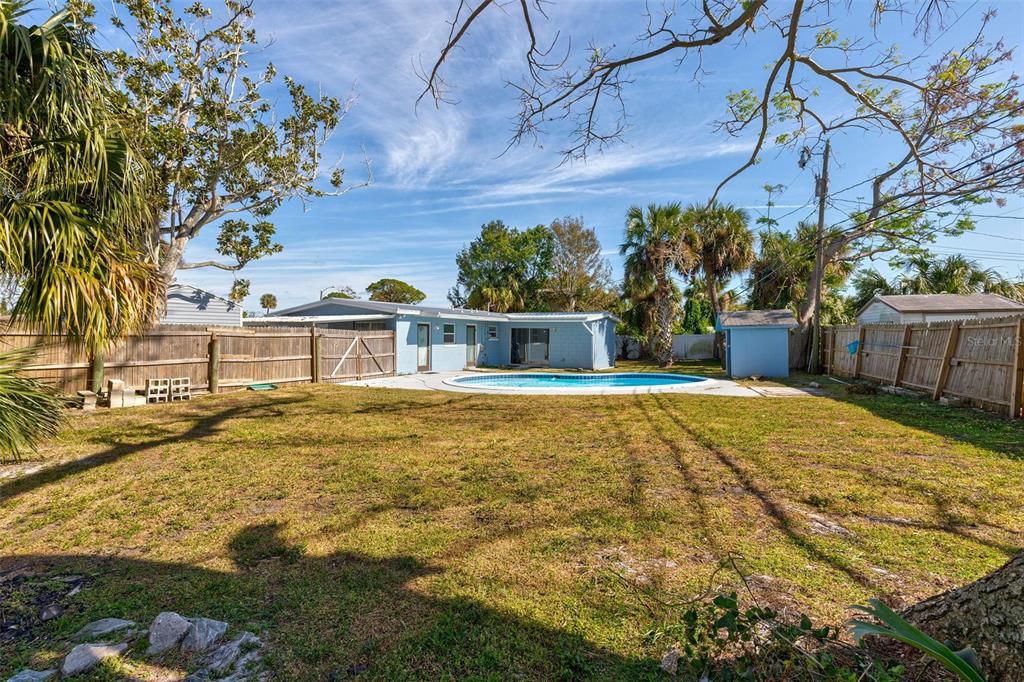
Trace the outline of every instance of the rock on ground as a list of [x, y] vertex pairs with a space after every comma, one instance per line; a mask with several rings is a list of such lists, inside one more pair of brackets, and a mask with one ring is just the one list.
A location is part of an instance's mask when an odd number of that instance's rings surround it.
[[661, 669], [670, 675], [674, 676], [677, 674], [680, 657], [680, 652], [678, 648], [673, 647], [664, 654], [660, 665]]
[[40, 620], [44, 622], [55, 619], [63, 613], [64, 609], [58, 604], [47, 604], [40, 612]]
[[80, 644], [74, 647], [64, 660], [61, 669], [61, 673], [64, 678], [73, 676], [89, 670], [106, 658], [120, 656], [127, 648], [127, 643], [115, 645], [95, 644]]
[[206, 660], [206, 666], [209, 671], [221, 675], [227, 673], [243, 654], [243, 649], [247, 650], [258, 649], [262, 644], [258, 637], [248, 631], [236, 638], [222, 645], [212, 652]]
[[182, 650], [188, 652], [195, 652], [204, 651], [216, 643], [226, 632], [228, 628], [228, 623], [211, 619], [199, 617], [201, 618], [194, 618], [182, 642]]
[[116, 618], [104, 618], [90, 623], [81, 628], [73, 637], [74, 640], [78, 641], [99, 639], [111, 634], [133, 627], [135, 624], [133, 621]]
[[146, 652], [147, 655], [156, 655], [164, 652], [176, 646], [185, 636], [191, 625], [189, 620], [174, 612], [162, 612], [154, 620], [150, 628], [149, 639], [150, 644]]
[[29, 669], [25, 669], [16, 674], [8, 679], [7, 682], [45, 682], [56, 678], [57, 670], [54, 669], [42, 671], [37, 671]]
[[236, 662], [234, 671], [230, 676], [223, 678], [222, 682], [253, 682], [262, 678], [263, 676], [260, 669], [263, 655], [261, 650], [257, 649], [243, 654]]

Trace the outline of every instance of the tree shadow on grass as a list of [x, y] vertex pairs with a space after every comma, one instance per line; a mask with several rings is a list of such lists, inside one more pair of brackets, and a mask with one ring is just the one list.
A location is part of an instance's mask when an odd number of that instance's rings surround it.
[[[659, 679], [657, 661], [617, 655], [574, 633], [500, 611], [465, 597], [429, 596], [427, 586], [439, 570], [408, 556], [375, 557], [345, 552], [318, 558], [287, 542], [278, 523], [246, 526], [227, 545], [235, 570], [217, 570], [163, 562], [92, 556], [31, 556], [0, 559], [0, 573], [19, 568], [50, 576], [86, 573], [91, 579], [90, 585], [70, 601], [68, 611], [58, 620], [39, 625], [25, 636], [34, 648], [66, 637], [92, 619], [115, 616], [147, 623], [161, 610], [173, 610], [188, 616], [205, 616], [229, 621], [234, 631], [248, 629], [262, 633], [271, 646], [268, 661], [277, 680], [398, 679]], [[29, 662], [28, 643], [0, 645], [0, 677]]]
[[467, 396], [434, 402], [426, 402], [422, 400], [408, 399], [388, 399], [371, 402], [353, 411], [354, 414], [378, 414], [401, 413], [414, 413], [453, 409], [473, 399], [472, 394]]
[[[830, 551], [804, 530], [802, 521], [773, 498], [769, 491], [758, 482], [752, 472], [709, 438], [688, 424], [670, 409], [664, 395], [655, 395], [654, 401], [658, 408], [686, 435], [712, 454], [719, 463], [729, 470], [745, 491], [751, 494], [760, 502], [767, 516], [792, 544], [812, 559], [819, 561], [842, 573], [865, 589], [886, 599], [900, 597], [888, 593], [889, 587], [878, 578], [858, 568], [841, 555]], [[910, 481], [884, 472], [873, 471], [865, 473], [877, 481], [882, 481], [896, 488], [909, 486], [919, 491], [922, 496], [930, 500], [939, 521], [935, 524], [872, 516], [861, 513], [853, 516], [869, 522], [945, 533], [1001, 552], [1010, 557], [1020, 549], [1014, 544], [982, 537], [973, 531], [976, 524], [962, 522], [949, 508], [948, 500], [917, 481]], [[647, 415], [653, 431], [672, 448], [671, 438], [660, 430], [651, 416]], [[981, 524], [1008, 534], [1011, 530], [989, 524]], [[996, 419], [983, 415], [972, 415], [986, 422]]]
[[963, 442], [1010, 459], [1024, 461], [1024, 420], [1010, 420], [995, 414], [962, 407], [946, 407], [927, 398], [913, 398], [901, 396], [848, 394], [844, 390], [830, 388], [829, 395], [833, 399], [865, 409], [880, 418], [914, 429], [928, 432], [949, 439]]
[[[888, 596], [878, 581], [837, 554], [827, 551], [803, 532], [802, 525], [772, 495], [756, 478], [731, 455], [708, 437], [696, 430], [669, 408], [663, 395], [654, 395], [654, 404], [680, 431], [714, 457], [742, 487], [744, 491], [757, 499], [765, 512], [765, 516], [777, 530], [781, 532], [791, 544], [811, 559], [819, 562], [842, 574], [866, 590]], [[671, 443], [672, 439], [661, 431], [652, 417], [647, 415], [652, 428], [664, 442]], [[638, 401], [638, 409], [647, 414], [644, 404]]]
[[[263, 419], [284, 415], [283, 407], [305, 402], [307, 397], [291, 397], [287, 398], [270, 398], [259, 402], [237, 405], [213, 412], [204, 411], [201, 416], [194, 418], [191, 426], [182, 433], [163, 431], [161, 437], [134, 442], [110, 444], [108, 448], [97, 453], [43, 468], [33, 473], [17, 477], [0, 483], [0, 503], [35, 489], [96, 468], [116, 462], [126, 457], [166, 445], [186, 441], [200, 440], [216, 434], [221, 430], [225, 422], [235, 419]], [[182, 421], [189, 421], [187, 416]]]

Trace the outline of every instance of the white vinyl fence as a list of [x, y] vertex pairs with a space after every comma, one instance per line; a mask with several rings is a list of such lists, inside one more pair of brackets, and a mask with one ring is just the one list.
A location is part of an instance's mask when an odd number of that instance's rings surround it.
[[[715, 334], [702, 334], [700, 335], [673, 335], [673, 355], [675, 359], [680, 360], [688, 359], [693, 360], [712, 359]], [[642, 352], [640, 346], [636, 341], [624, 336], [617, 336], [618, 359], [638, 359]]]

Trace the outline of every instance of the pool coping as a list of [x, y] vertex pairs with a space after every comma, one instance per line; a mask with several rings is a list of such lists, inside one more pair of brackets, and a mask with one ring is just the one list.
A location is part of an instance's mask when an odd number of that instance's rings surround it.
[[[588, 376], [599, 377], [620, 374], [639, 376], [650, 374], [665, 376], [685, 376], [694, 379], [683, 383], [642, 386], [588, 386], [584, 381], [577, 386], [534, 386], [530, 387], [508, 386], [477, 386], [459, 383], [462, 379], [481, 377], [476, 373], [467, 372], [441, 378], [442, 390], [453, 390], [465, 392], [512, 395], [627, 395], [656, 393], [701, 392], [709, 388], [709, 384], [717, 380], [693, 375], [675, 375], [664, 372], [645, 373], [641, 372], [602, 372], [598, 373], [554, 372], [549, 373], [562, 376]], [[525, 376], [537, 376], [533, 373], [513, 372], [501, 372], [493, 375], [506, 376], [512, 375]], [[721, 382], [726, 385], [734, 382]]]

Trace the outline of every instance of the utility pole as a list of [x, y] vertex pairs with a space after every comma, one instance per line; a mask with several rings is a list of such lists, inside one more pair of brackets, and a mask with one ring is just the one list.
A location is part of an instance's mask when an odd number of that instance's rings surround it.
[[813, 314], [813, 322], [811, 348], [808, 370], [812, 373], [819, 373], [821, 369], [821, 313], [823, 293], [824, 265], [824, 257], [823, 250], [825, 214], [828, 194], [830, 142], [826, 138], [821, 175], [817, 178], [816, 187], [816, 195], [819, 199], [818, 216], [815, 244], [815, 275], [816, 287]]

